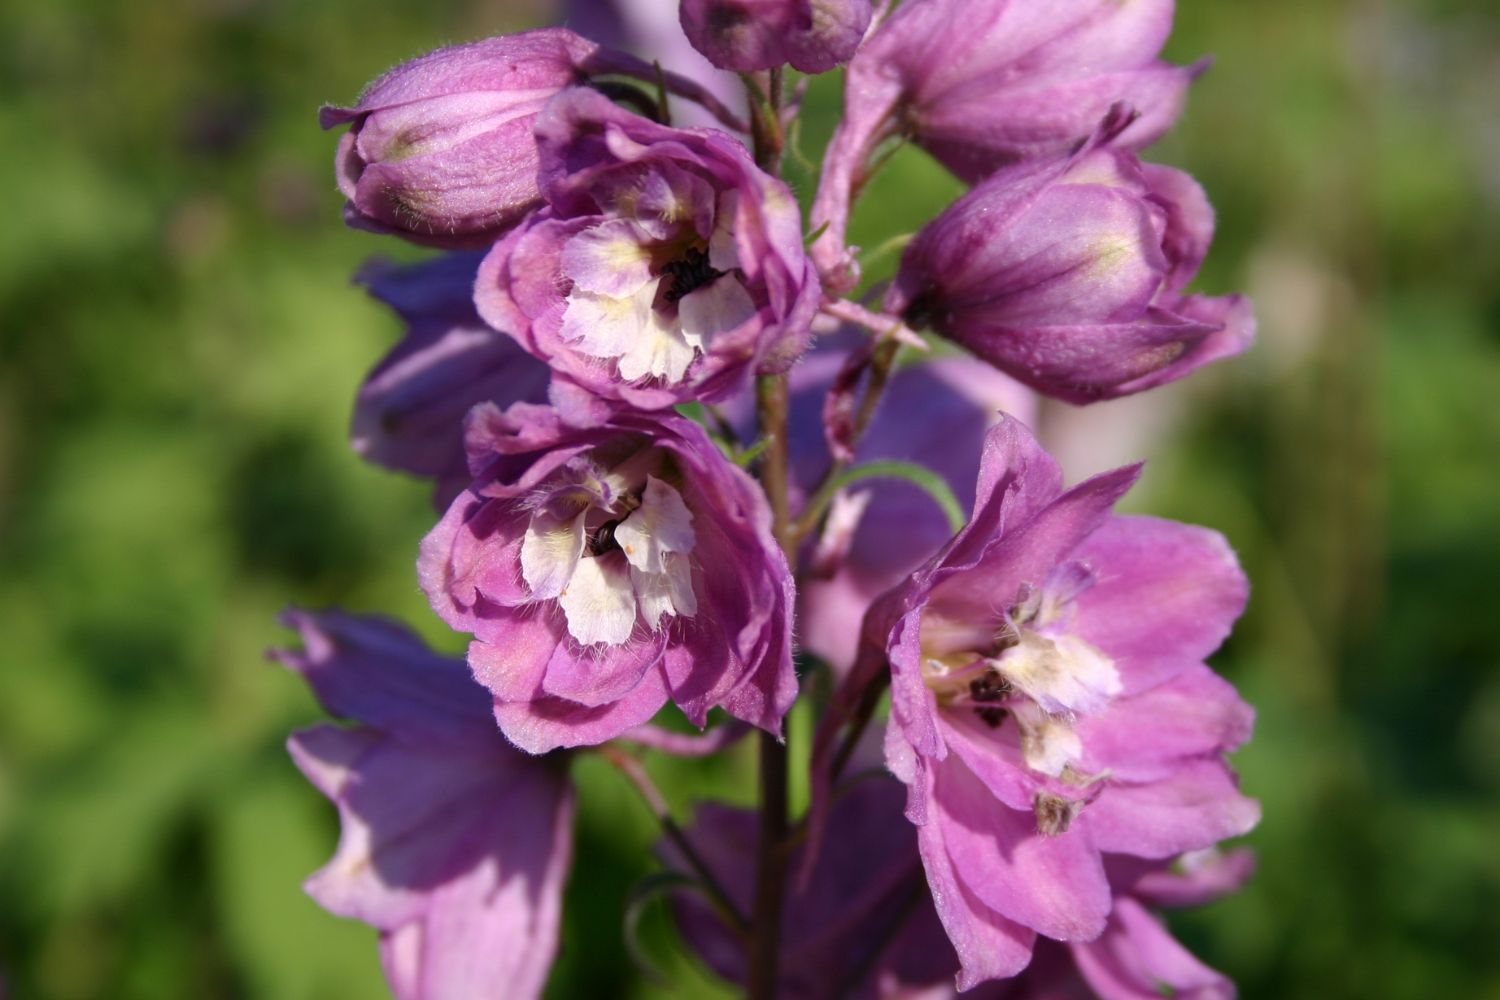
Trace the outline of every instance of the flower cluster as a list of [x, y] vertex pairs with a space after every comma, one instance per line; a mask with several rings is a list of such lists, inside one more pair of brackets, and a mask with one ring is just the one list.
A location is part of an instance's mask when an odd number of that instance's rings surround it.
[[[568, 763], [581, 752], [608, 759], [664, 823], [660, 860], [694, 890], [671, 897], [684, 946], [755, 997], [890, 997], [975, 990], [984, 997], [1232, 995], [1230, 982], [1185, 951], [1151, 910], [1209, 901], [1249, 877], [1249, 855], [1218, 847], [1258, 822], [1225, 757], [1249, 738], [1253, 712], [1206, 663], [1245, 606], [1249, 587], [1227, 542], [1213, 531], [1113, 510], [1141, 472], [1129, 466], [1071, 485], [1030, 427], [1042, 395], [1078, 405], [1150, 389], [1246, 348], [1254, 330], [1247, 302], [1188, 291], [1213, 237], [1213, 210], [1192, 177], [1137, 156], [1173, 124], [1199, 67], [1163, 63], [1172, 0], [904, 0], [682, 0], [677, 40], [637, 57], [557, 27], [438, 50], [386, 73], [352, 107], [324, 109], [324, 127], [346, 126], [335, 159], [348, 224], [441, 250], [417, 264], [368, 263], [357, 280], [402, 319], [407, 335], [367, 377], [354, 407], [352, 443], [364, 458], [431, 481], [439, 517], [420, 545], [416, 576], [438, 619], [469, 642], [462, 658], [433, 653], [404, 625], [337, 612], [288, 612], [303, 647], [275, 652], [348, 727], [322, 723], [291, 737], [295, 763], [338, 807], [343, 833], [334, 857], [306, 886], [327, 909], [378, 928], [386, 976], [399, 1000], [540, 996], [557, 949], [574, 803]], [[861, 289], [859, 251], [845, 240], [862, 189], [894, 142], [919, 145], [971, 189], [914, 235], [889, 286]], [[679, 828], [637, 751], [706, 756], [760, 731], [760, 814], [713, 803]], [[845, 67], [845, 102], [806, 218], [779, 168], [804, 92], [787, 77]], [[787, 817], [786, 716], [813, 687], [812, 807]], [[609, 41], [662, 36], [642, 4], [573, 3], [572, 23], [608, 25]]]

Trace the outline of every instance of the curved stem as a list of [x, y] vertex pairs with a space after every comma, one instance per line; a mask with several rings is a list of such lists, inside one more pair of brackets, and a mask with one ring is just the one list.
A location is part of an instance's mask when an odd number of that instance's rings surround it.
[[631, 755], [609, 744], [598, 747], [598, 752], [629, 780], [658, 821], [664, 833], [673, 843], [701, 882], [706, 893], [737, 935], [744, 937], [750, 933], [750, 925], [707, 864], [672, 817], [667, 803], [641, 762]]
[[884, 460], [864, 463], [827, 479], [809, 503], [798, 525], [798, 535], [804, 535], [822, 516], [839, 490], [858, 481], [875, 478], [896, 479], [911, 483], [926, 492], [942, 510], [952, 532], [960, 531], [967, 521], [967, 516], [948, 484], [940, 476], [921, 465], [900, 460]]

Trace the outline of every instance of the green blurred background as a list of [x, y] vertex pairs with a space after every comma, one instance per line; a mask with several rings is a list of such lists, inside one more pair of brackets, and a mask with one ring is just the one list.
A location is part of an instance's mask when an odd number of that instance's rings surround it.
[[[321, 913], [298, 886], [333, 850], [333, 810], [295, 773], [282, 748], [286, 732], [318, 714], [299, 682], [261, 659], [264, 647], [288, 640], [272, 620], [288, 602], [402, 614], [450, 649], [413, 582], [414, 545], [432, 520], [425, 487], [361, 464], [345, 446], [349, 405], [361, 375], [398, 335], [397, 322], [347, 283], [366, 255], [410, 251], [342, 227], [329, 164], [334, 141], [314, 125], [319, 102], [352, 99], [369, 76], [427, 48], [542, 21], [545, 10], [502, 0], [151, 0], [12, 2], [0, 10], [0, 189], [11, 193], [0, 239], [0, 971], [15, 998], [318, 998], [382, 997], [372, 932]], [[1237, 758], [1247, 789], [1264, 802], [1259, 875], [1242, 895], [1173, 920], [1185, 940], [1253, 997], [1500, 997], [1500, 614], [1494, 608], [1500, 529], [1500, 7], [1454, 0], [1202, 0], [1181, 5], [1171, 56], [1217, 55], [1180, 128], [1151, 155], [1195, 172], [1220, 209], [1220, 233], [1200, 288], [1253, 294], [1263, 329], [1255, 351], [1165, 392], [1095, 410], [1047, 413], [1041, 423], [1075, 476], [1140, 455], [1154, 459], [1134, 507], [1221, 528], [1235, 543], [1257, 587], [1251, 611], [1217, 663], [1260, 709], [1257, 736]], [[665, 986], [646, 983], [620, 943], [620, 906], [649, 866], [650, 820], [600, 761], [577, 765], [585, 797], [555, 996], [715, 996], [706, 974], [677, 959]], [[917, 153], [903, 153], [873, 188], [853, 234], [866, 247], [914, 227], [957, 189]], [[752, 783], [744, 759], [689, 766], [650, 760], [677, 806], [727, 784], [742, 801]], [[806, 145], [830, 129], [837, 82], [814, 87]], [[647, 919], [647, 945], [669, 950], [664, 920]]]

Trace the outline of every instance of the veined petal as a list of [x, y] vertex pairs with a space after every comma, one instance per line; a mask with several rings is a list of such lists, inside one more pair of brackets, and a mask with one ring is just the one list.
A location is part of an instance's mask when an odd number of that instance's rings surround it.
[[676, 490], [655, 476], [648, 476], [639, 507], [617, 527], [615, 537], [633, 567], [646, 573], [657, 574], [666, 572], [665, 556], [667, 552], [690, 553], [696, 541], [692, 525], [693, 516]]
[[634, 627], [636, 616], [636, 605], [630, 578], [624, 566], [610, 566], [602, 558], [587, 558], [579, 560], [567, 587], [558, 595], [558, 602], [565, 612], [569, 631], [578, 642], [587, 645], [597, 643], [620, 645], [627, 641]]
[[735, 223], [738, 211], [739, 199], [738, 191], [724, 191], [718, 198], [716, 217], [713, 231], [709, 239], [708, 262], [714, 269], [725, 272], [731, 271], [741, 266], [735, 235]]
[[653, 307], [660, 279], [647, 284], [628, 298], [614, 298], [576, 290], [569, 296], [561, 331], [563, 338], [577, 341], [583, 351], [597, 357], [618, 359], [619, 376], [629, 382], [651, 376], [664, 378], [670, 382], [679, 382], [703, 345], [702, 338], [688, 338], [676, 323], [665, 324]]
[[643, 572], [632, 565], [631, 578], [640, 606], [641, 615], [652, 630], [656, 629], [662, 614], [692, 618], [697, 612], [697, 598], [692, 586], [691, 569], [688, 559], [675, 553], [664, 556], [664, 572], [658, 573]]
[[1045, 710], [1052, 713], [1075, 712], [1090, 714], [1101, 710], [1123, 687], [1118, 673], [1110, 659], [1086, 642], [1071, 635], [1064, 635], [1054, 639], [1022, 628], [1019, 644], [1006, 651], [996, 664], [1001, 673], [1018, 689], [1033, 699]]
[[732, 275], [725, 275], [715, 281], [684, 296], [679, 303], [679, 319], [684, 340], [701, 350], [715, 335], [734, 330], [757, 314], [755, 304], [741, 282]]
[[563, 519], [544, 514], [537, 514], [532, 517], [522, 541], [521, 556], [522, 575], [535, 599], [554, 598], [566, 588], [578, 562], [585, 542], [585, 516], [581, 513], [575, 517]]
[[563, 248], [560, 257], [563, 274], [574, 282], [575, 289], [619, 299], [631, 297], [651, 281], [651, 252], [645, 244], [646, 235], [633, 223], [627, 220], [615, 219], [590, 228], [572, 237]]

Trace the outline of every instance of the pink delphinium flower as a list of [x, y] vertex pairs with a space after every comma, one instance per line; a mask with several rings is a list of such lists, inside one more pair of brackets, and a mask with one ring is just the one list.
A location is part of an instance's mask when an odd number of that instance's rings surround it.
[[595, 394], [649, 410], [687, 400], [724, 398], [744, 385], [751, 374], [783, 371], [803, 352], [820, 298], [818, 282], [802, 249], [799, 209], [787, 186], [759, 170], [738, 140], [714, 129], [672, 129], [621, 110], [590, 90], [574, 90], [555, 98], [537, 122], [542, 188], [548, 206], [498, 243], [480, 267], [475, 296], [481, 315], [569, 380]]
[[1248, 738], [1252, 711], [1201, 661], [1220, 644], [1246, 601], [1246, 582], [1223, 538], [1207, 530], [1154, 519], [1113, 515], [1110, 508], [1136, 478], [1135, 468], [1104, 474], [1063, 492], [1058, 469], [1021, 424], [1009, 419], [989, 433], [972, 520], [945, 551], [871, 610], [855, 684], [890, 662], [893, 707], [887, 735], [887, 762], [909, 787], [908, 815], [918, 826], [922, 856], [940, 915], [963, 963], [962, 985], [1016, 973], [1038, 933], [1062, 941], [1089, 941], [1102, 934], [1113, 904], [1102, 861], [1104, 853], [1163, 860], [1245, 832], [1258, 820], [1258, 806], [1241, 795], [1222, 755]]
[[476, 478], [423, 542], [418, 574], [434, 609], [453, 628], [475, 635], [468, 658], [476, 677], [493, 693], [496, 719], [513, 742], [531, 752], [603, 742], [646, 720], [671, 699], [700, 727], [713, 706], [774, 733], [797, 691], [790, 650], [792, 580], [784, 557], [771, 535], [769, 509], [758, 485], [725, 457], [696, 424], [675, 415], [616, 414], [602, 425], [570, 427], [551, 409], [519, 404], [504, 412], [481, 405], [470, 417], [468, 445]]
[[370, 924], [380, 931], [382, 963], [397, 1000], [463, 1000], [491, 994], [503, 982], [506, 996], [524, 1000], [540, 996], [557, 949], [562, 890], [571, 861], [573, 796], [562, 757], [533, 758], [511, 747], [494, 727], [487, 696], [460, 661], [436, 656], [411, 632], [384, 619], [294, 611], [285, 620], [302, 635], [304, 649], [272, 654], [305, 678], [325, 710], [357, 723], [349, 728], [325, 723], [293, 734], [288, 746], [299, 768], [339, 809], [342, 831], [336, 854], [305, 886], [328, 911]]
[[947, 336], [1014, 377], [1049, 395], [1079, 403], [1129, 394], [1177, 379], [1208, 363], [1244, 350], [1254, 334], [1249, 302], [1238, 296], [1215, 298], [1182, 294], [1204, 259], [1213, 235], [1213, 213], [1199, 185], [1179, 170], [1141, 163], [1131, 154], [1099, 145], [1123, 119], [1113, 116], [1089, 145], [1070, 159], [1018, 166], [992, 176], [922, 229], [906, 252], [886, 307]]

